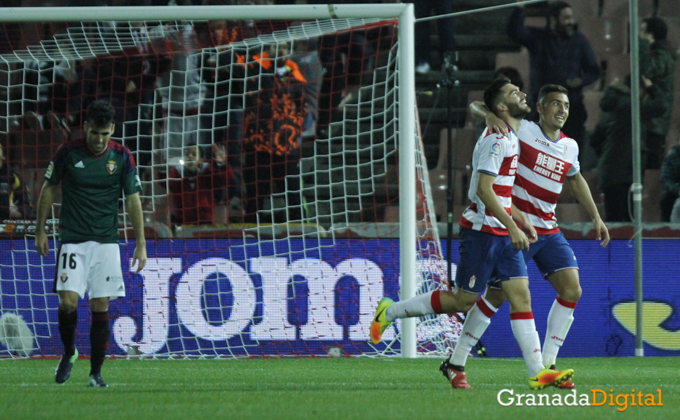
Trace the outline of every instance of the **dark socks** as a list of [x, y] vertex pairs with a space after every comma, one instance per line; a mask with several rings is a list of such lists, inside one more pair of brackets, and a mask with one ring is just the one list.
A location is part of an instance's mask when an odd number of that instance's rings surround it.
[[106, 355], [108, 350], [108, 346], [110, 334], [109, 319], [108, 311], [106, 312], [93, 312], [90, 332], [91, 354], [91, 370], [90, 375], [99, 374]]
[[453, 356], [451, 355], [447, 361], [448, 367], [460, 372], [464, 372], [465, 371], [465, 367], [463, 366], [455, 365], [452, 363], [451, 362]]
[[75, 333], [78, 319], [76, 310], [70, 313], [65, 313], [60, 306], [58, 310], [58, 327], [60, 335], [64, 348], [64, 355], [68, 357], [72, 356], [75, 352]]

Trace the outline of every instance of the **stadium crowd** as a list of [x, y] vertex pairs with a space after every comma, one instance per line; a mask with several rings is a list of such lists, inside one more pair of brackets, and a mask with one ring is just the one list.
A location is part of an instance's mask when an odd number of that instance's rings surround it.
[[[283, 29], [296, 21], [215, 21], [147, 26], [131, 22], [136, 47], [132, 50], [74, 61], [26, 61], [23, 70], [26, 78], [20, 110], [10, 107], [5, 148], [6, 160], [13, 167], [22, 190], [0, 204], [7, 218], [33, 217], [34, 196], [27, 192], [21, 174], [30, 176], [46, 162], [25, 169], [41, 156], [39, 150], [31, 155], [23, 150], [49, 137], [51, 144], [79, 137], [84, 111], [95, 99], [107, 99], [117, 111], [114, 137], [134, 152], [146, 190], [142, 196], [189, 193], [188, 187], [208, 200], [169, 199], [168, 222], [179, 224], [243, 222], [305, 221], [304, 200], [299, 179], [303, 139], [326, 136], [335, 111], [351, 100], [361, 75], [371, 71], [376, 50], [376, 33], [370, 29], [290, 43], [279, 43], [260, 53], [232, 54], [228, 44]], [[546, 26], [530, 26], [521, 6], [511, 12], [506, 23], [507, 36], [528, 50], [528, 72], [516, 71], [522, 65], [503, 67], [528, 83], [529, 103], [535, 103], [539, 88], [549, 82], [567, 87], [572, 108], [563, 132], [578, 141], [584, 170], [596, 172], [603, 200], [596, 194], [595, 200], [624, 214], [633, 167], [617, 163], [623, 156], [620, 143], [631, 133], [617, 133], [614, 127], [628, 126], [630, 121], [620, 121], [631, 98], [624, 80], [611, 78], [612, 58], [600, 53], [599, 40], [578, 20], [587, 15], [584, 2], [553, 1], [543, 10]], [[646, 186], [656, 183], [666, 191], [657, 219], [668, 220], [677, 194], [677, 171], [669, 169], [677, 154], [678, 118], [672, 103], [677, 99], [675, 61], [677, 44], [669, 37], [669, 19], [675, 26], [680, 16], [641, 18], [640, 37], [640, 68], [645, 101], [655, 99], [661, 111], [642, 118], [642, 145], [647, 173]], [[2, 6], [132, 6], [330, 3], [321, 1], [283, 0], [14, 0]], [[7, 53], [28, 47], [33, 39], [23, 36], [26, 26], [7, 24], [0, 26], [0, 52]], [[196, 159], [206, 168], [217, 168], [200, 182], [168, 183], [184, 176], [186, 146], [198, 146]], [[458, 68], [452, 22], [440, 26], [439, 60]], [[227, 215], [183, 218], [193, 201], [227, 208]], [[280, 216], [258, 219], [258, 214], [270, 207], [270, 197], [277, 194], [285, 199], [288, 212]], [[453, 10], [452, 2], [417, 2], [419, 17]], [[418, 48], [417, 72], [424, 75], [436, 67], [428, 59], [437, 53], [428, 48]], [[34, 36], [46, 38], [65, 29], [67, 24], [43, 24]], [[630, 216], [606, 211], [606, 221], [628, 221]], [[430, 38], [429, 25], [419, 24], [416, 35], [422, 40]], [[597, 107], [587, 106], [593, 92], [599, 92]], [[593, 14], [602, 14], [608, 0], [604, 0]], [[263, 83], [251, 83], [255, 74], [263, 76]], [[616, 186], [608, 185], [604, 179], [616, 179]], [[11, 187], [0, 192], [11, 196]], [[146, 210], [154, 206], [147, 200]], [[658, 14], [660, 1], [653, 11]]]

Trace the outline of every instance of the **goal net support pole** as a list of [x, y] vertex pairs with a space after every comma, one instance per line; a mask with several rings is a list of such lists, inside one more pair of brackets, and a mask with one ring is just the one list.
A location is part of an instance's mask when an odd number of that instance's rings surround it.
[[[400, 299], [405, 300], [415, 296], [415, 282], [416, 270], [415, 266], [416, 236], [415, 222], [416, 218], [416, 202], [409, 202], [409, 197], [416, 197], [415, 144], [416, 133], [415, 120], [415, 77], [414, 54], [414, 30], [415, 18], [412, 4], [409, 2], [399, 17], [399, 64], [400, 68], [399, 81], [399, 99], [400, 103], [399, 114], [400, 121], [399, 128], [399, 185], [400, 197], [406, 198], [400, 201], [400, 264], [401, 282]], [[403, 357], [411, 358], [416, 356], [415, 318], [402, 319], [402, 336], [401, 349]]]

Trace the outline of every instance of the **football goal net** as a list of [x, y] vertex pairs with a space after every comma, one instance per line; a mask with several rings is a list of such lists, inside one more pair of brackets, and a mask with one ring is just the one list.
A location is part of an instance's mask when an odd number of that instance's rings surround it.
[[[35, 208], [48, 164], [60, 144], [84, 138], [82, 127], [86, 106], [101, 98], [116, 109], [116, 129], [111, 139], [132, 150], [141, 177], [148, 263], [138, 276], [130, 268], [135, 239], [121, 198], [120, 215], [121, 251], [127, 296], [111, 302], [111, 356], [212, 357], [441, 354], [452, 348], [461, 329], [456, 317], [444, 315], [401, 321], [387, 329], [379, 346], [370, 344], [369, 329], [378, 300], [383, 296], [401, 299], [446, 286], [446, 264], [442, 258], [415, 103], [412, 4], [384, 4], [361, 6], [210, 6], [90, 8], [20, 8], [4, 10], [0, 20], [0, 127], [7, 180], [2, 193], [11, 197], [4, 211], [0, 244], [1, 286], [0, 357], [50, 357], [62, 354], [57, 321], [58, 296], [52, 292], [58, 233], [59, 198], [47, 223], [52, 237], [49, 257], [41, 258], [34, 249]], [[81, 354], [89, 354], [89, 308], [81, 299], [76, 344]]]

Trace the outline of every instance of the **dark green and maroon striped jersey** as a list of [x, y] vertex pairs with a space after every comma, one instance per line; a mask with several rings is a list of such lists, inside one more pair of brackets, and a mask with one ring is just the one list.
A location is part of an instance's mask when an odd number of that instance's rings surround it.
[[122, 191], [126, 196], [141, 191], [141, 184], [134, 159], [129, 149], [111, 140], [106, 151], [99, 155], [95, 155], [88, 149], [85, 139], [63, 143], [58, 149], [46, 173], [46, 180], [52, 184], [62, 183], [62, 202], [59, 227], [61, 242], [96, 241], [102, 243], [115, 243], [119, 241], [118, 226], [118, 217], [119, 201]]

